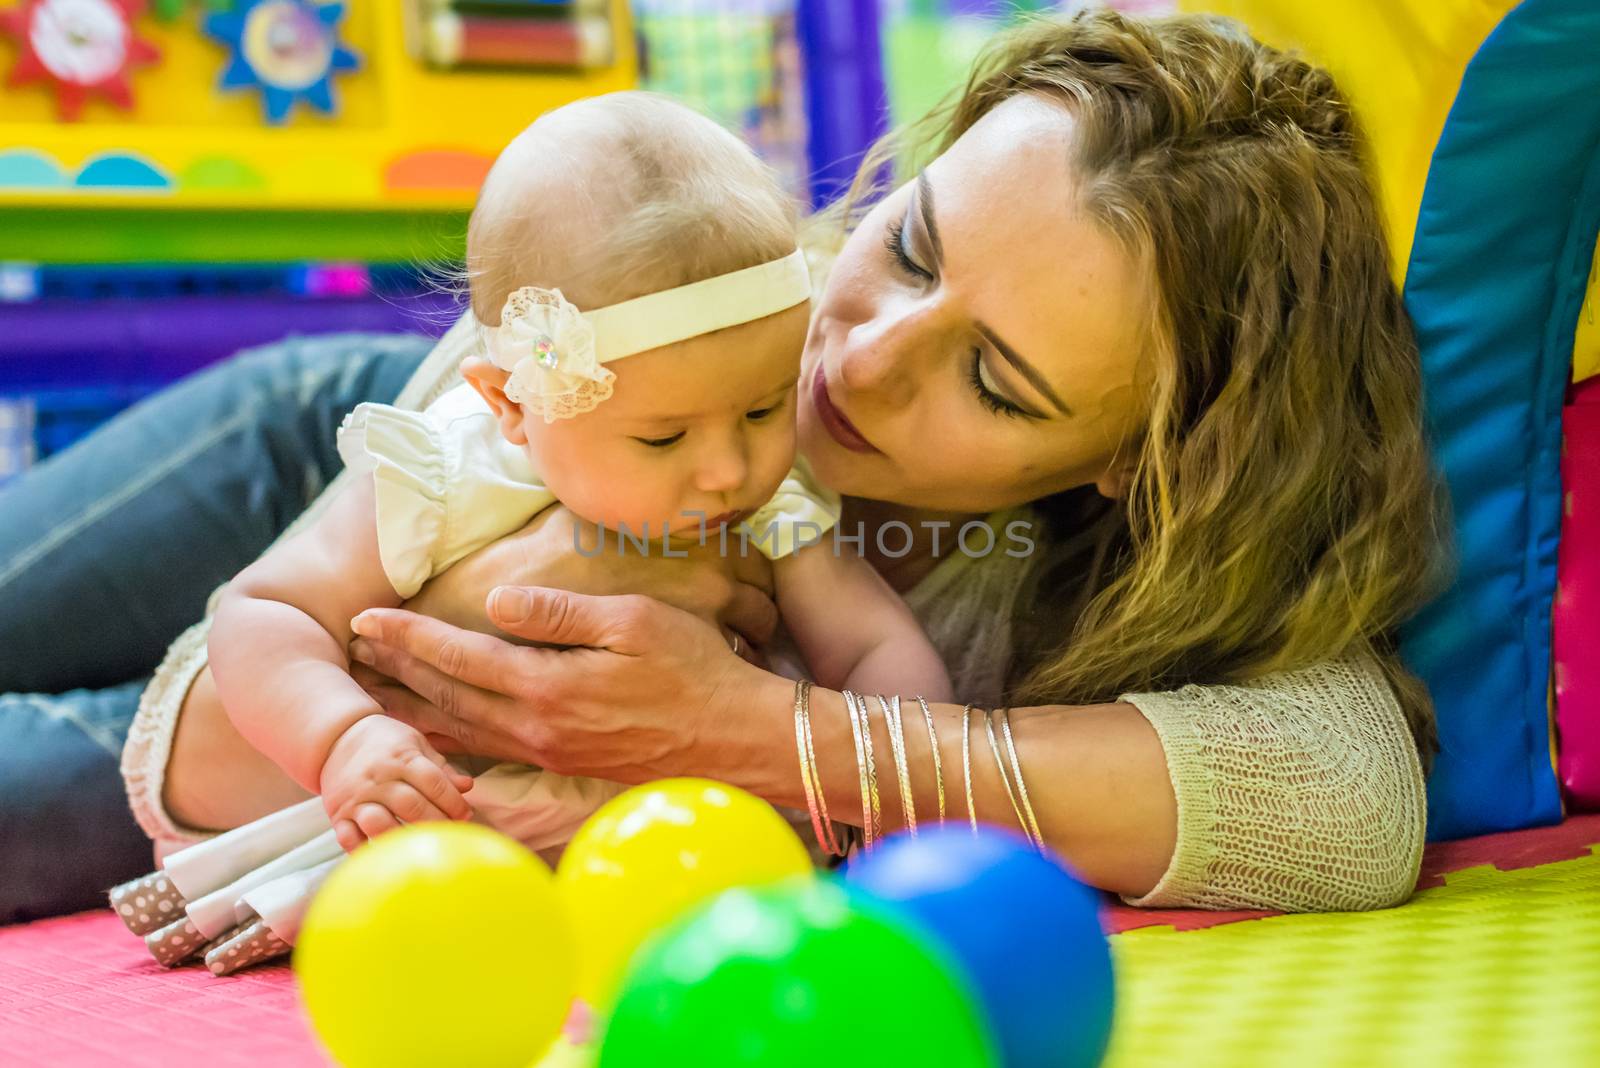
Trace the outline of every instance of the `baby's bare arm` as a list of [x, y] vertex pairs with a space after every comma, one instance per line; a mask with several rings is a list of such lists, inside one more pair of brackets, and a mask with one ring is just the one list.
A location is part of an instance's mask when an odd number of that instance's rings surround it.
[[908, 696], [920, 695], [932, 701], [950, 700], [953, 690], [945, 666], [908, 607], [869, 563], [853, 554], [837, 554], [830, 538], [778, 562], [775, 568], [778, 608], [785, 624], [818, 683], [829, 688]]
[[233, 580], [219, 605], [209, 640], [208, 655], [218, 695], [241, 735], [307, 789], [318, 791], [320, 771], [337, 738], [357, 720], [382, 710], [349, 676], [350, 618], [369, 607], [396, 607], [400, 602], [383, 569], [378, 550], [373, 480], [360, 479], [333, 501], [327, 512], [303, 534], [273, 549]]

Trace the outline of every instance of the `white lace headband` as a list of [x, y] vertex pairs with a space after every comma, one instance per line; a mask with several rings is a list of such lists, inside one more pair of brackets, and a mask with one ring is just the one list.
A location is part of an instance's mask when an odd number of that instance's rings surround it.
[[507, 296], [499, 326], [490, 330], [487, 346], [492, 363], [511, 374], [505, 390], [509, 399], [541, 413], [547, 423], [591, 410], [611, 395], [614, 374], [602, 365], [621, 358], [769, 316], [802, 303], [810, 297], [809, 276], [803, 251], [798, 250], [781, 259], [582, 313], [557, 290], [524, 286]]

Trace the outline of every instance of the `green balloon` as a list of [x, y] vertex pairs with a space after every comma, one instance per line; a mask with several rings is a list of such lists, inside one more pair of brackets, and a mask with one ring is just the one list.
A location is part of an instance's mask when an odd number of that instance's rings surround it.
[[994, 1044], [972, 998], [938, 953], [897, 922], [864, 907], [831, 881], [807, 878], [768, 886], [729, 890], [648, 942], [634, 959], [604, 1032], [598, 1068], [658, 1068], [663, 1065], [694, 1065], [698, 1068], [924, 1065], [946, 1068], [995, 1068]]

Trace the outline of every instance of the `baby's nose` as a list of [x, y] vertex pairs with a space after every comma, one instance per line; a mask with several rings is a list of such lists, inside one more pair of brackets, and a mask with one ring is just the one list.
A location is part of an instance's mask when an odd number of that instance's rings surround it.
[[701, 458], [696, 474], [696, 488], [705, 493], [733, 493], [743, 486], [748, 475], [748, 463], [743, 451], [735, 449], [719, 449]]

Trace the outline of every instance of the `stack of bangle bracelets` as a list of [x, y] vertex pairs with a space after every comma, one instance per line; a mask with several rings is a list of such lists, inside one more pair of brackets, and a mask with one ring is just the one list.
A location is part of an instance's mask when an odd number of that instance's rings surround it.
[[[974, 710], [981, 717], [988, 746], [1018, 824], [1036, 849], [1043, 850], [1043, 841], [1024, 780], [1007, 708], [985, 711], [967, 703], [961, 712], [962, 770], [967, 819], [975, 834], [978, 823], [972, 783], [970, 725]], [[794, 705], [795, 733], [802, 783], [817, 843], [826, 854], [845, 857], [854, 831], [830, 819], [812, 737], [810, 682], [796, 682]], [[873, 743], [872, 720], [868, 697], [842, 690], [857, 757], [862, 809], [860, 837], [863, 850], [871, 851], [883, 837], [882, 813]], [[918, 827], [906, 747], [900, 697], [873, 696], [886, 726], [906, 830], [914, 837]], [[932, 756], [938, 823], [946, 820], [946, 799], [941, 755], [933, 712], [921, 696], [915, 698], [920, 707]]]

